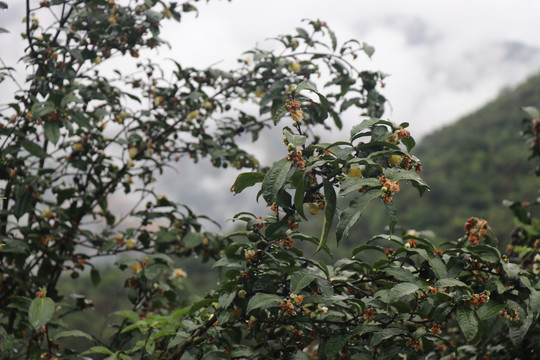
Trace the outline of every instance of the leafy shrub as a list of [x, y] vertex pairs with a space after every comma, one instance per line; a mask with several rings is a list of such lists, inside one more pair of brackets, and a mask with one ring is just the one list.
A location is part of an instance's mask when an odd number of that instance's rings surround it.
[[[119, 359], [248, 359], [415, 358], [534, 358], [538, 350], [538, 315], [540, 304], [537, 259], [538, 227], [522, 203], [508, 203], [519, 219], [511, 256], [502, 255], [486, 221], [472, 217], [465, 223], [465, 237], [436, 249], [429, 238], [418, 232], [395, 233], [396, 215], [391, 200], [407, 182], [423, 194], [428, 188], [420, 176], [421, 163], [411, 152], [415, 144], [405, 124], [382, 119], [385, 99], [377, 90], [385, 75], [357, 69], [354, 63], [358, 55], [373, 55], [373, 47], [352, 40], [341, 44], [325, 22], [309, 21], [293, 35], [278, 36], [282, 49], [272, 52], [254, 48], [236, 71], [185, 68], [178, 63], [170, 74], [151, 61], [138, 61], [141, 51], [164, 43], [159, 37], [160, 22], [196, 10], [193, 5], [151, 0], [125, 5], [109, 1], [44, 0], [36, 9], [27, 9], [26, 27], [28, 79], [2, 114], [0, 175], [5, 184], [0, 222], [1, 242], [0, 349], [4, 358], [83, 358], [88, 355]], [[264, 217], [242, 211], [232, 219], [245, 228], [223, 237], [202, 227], [206, 218], [156, 192], [153, 183], [165, 167], [184, 158], [208, 158], [214, 166], [252, 169], [239, 175], [231, 190], [234, 194], [260, 184], [260, 195], [272, 212]], [[91, 299], [62, 295], [57, 288], [64, 274], [75, 278], [88, 269], [94, 284], [100, 283], [99, 258], [122, 254], [116, 265], [127, 274], [125, 285], [131, 306], [115, 313], [121, 322], [110, 321], [115, 332], [103, 339], [69, 327], [63, 318], [92, 306]], [[326, 241], [332, 233], [340, 243], [371, 202], [380, 201], [388, 208], [389, 232], [359, 243], [350, 256], [330, 264], [313, 258], [312, 252], [324, 251], [332, 255]], [[179, 301], [184, 270], [176, 265], [180, 258], [197, 255], [225, 273], [221, 286], [203, 299], [183, 308]], [[255, 141], [264, 128], [282, 126], [284, 155], [268, 169], [261, 169], [257, 160], [237, 145], [237, 137], [248, 132]], [[362, 120], [351, 129], [349, 139], [327, 144], [315, 133], [317, 127], [342, 126], [342, 112], [355, 108]], [[138, 72], [107, 74], [101, 64], [114, 57], [122, 58], [134, 57]], [[324, 215], [322, 233], [317, 238], [298, 231], [299, 224], [321, 211]], [[118, 211], [108, 204], [123, 194], [135, 193], [141, 200], [130, 210]], [[65, 338], [85, 338], [88, 345], [82, 355], [61, 341]], [[43, 26], [37, 16], [48, 8], [58, 15], [51, 23]], [[534, 155], [538, 155], [537, 121], [528, 132], [533, 139]], [[260, 113], [252, 116], [241, 102], [256, 102]], [[307, 256], [296, 246], [300, 241], [312, 245]], [[5, 79], [13, 75], [10, 68], [2, 68]], [[526, 108], [533, 119], [540, 117], [533, 108]]]

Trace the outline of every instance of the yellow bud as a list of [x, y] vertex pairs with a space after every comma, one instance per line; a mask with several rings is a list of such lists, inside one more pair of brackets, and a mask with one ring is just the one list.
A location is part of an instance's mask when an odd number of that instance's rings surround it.
[[394, 166], [395, 166], [399, 165], [402, 161], [402, 157], [398, 155], [391, 155], [388, 159], [388, 161], [389, 165]]
[[132, 148], [131, 150], [130, 148], [129, 155], [131, 159], [132, 157], [132, 159], [138, 154], [138, 150], [134, 148]]
[[170, 19], [172, 15], [170, 10], [166, 8], [163, 11], [164, 18], [165, 17], [167, 18]]
[[133, 249], [135, 246], [137, 242], [135, 239], [131, 238], [130, 238], [125, 241], [126, 248], [131, 249]]
[[360, 169], [358, 164], [352, 164], [348, 174], [349, 177], [363, 178], [362, 171], [361, 169]]
[[72, 145], [72, 149], [77, 152], [81, 151], [85, 148], [84, 147], [82, 143], [76, 143]]
[[198, 111], [196, 110], [191, 112], [190, 112], [188, 116], [189, 118], [189, 119], [193, 120], [193, 119], [197, 118], [198, 114]]
[[293, 72], [298, 72], [301, 68], [301, 67], [300, 63], [296, 62], [291, 65], [290, 66], [290, 70], [295, 71]]

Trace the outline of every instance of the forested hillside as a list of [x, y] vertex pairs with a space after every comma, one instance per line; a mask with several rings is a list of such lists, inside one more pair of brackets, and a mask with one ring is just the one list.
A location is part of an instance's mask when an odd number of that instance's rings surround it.
[[[499, 97], [482, 108], [451, 125], [443, 128], [422, 139], [415, 149], [415, 153], [422, 161], [424, 178], [431, 187], [431, 191], [426, 193], [422, 199], [418, 198], [418, 193], [412, 189], [404, 189], [402, 194], [395, 200], [398, 212], [400, 225], [406, 228], [434, 230], [439, 240], [449, 240], [463, 235], [463, 225], [468, 217], [475, 216], [486, 218], [496, 232], [501, 244], [506, 244], [513, 225], [508, 209], [501, 204], [504, 199], [515, 200], [533, 200], [537, 195], [537, 180], [532, 176], [535, 166], [527, 160], [528, 150], [520, 135], [524, 114], [520, 110], [522, 106], [532, 105], [540, 103], [540, 75], [535, 75], [515, 89], [504, 91]], [[357, 229], [363, 233], [368, 229], [371, 234], [379, 233], [387, 220], [381, 205], [380, 211], [367, 214]]]

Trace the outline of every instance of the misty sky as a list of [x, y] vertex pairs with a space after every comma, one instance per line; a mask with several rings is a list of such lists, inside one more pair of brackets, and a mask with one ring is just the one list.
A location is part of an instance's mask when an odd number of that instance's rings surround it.
[[[172, 22], [165, 26], [163, 36], [172, 45], [170, 50], [164, 48], [151, 55], [155, 58], [171, 57], [183, 64], [204, 67], [214, 64], [223, 68], [232, 67], [243, 52], [257, 45], [268, 49], [273, 45], [265, 39], [281, 34], [294, 32], [295, 27], [301, 26], [304, 18], [325, 20], [341, 41], [353, 38], [374, 46], [376, 50], [372, 60], [364, 59], [362, 65], [367, 69], [378, 70], [391, 75], [383, 92], [391, 104], [391, 109], [386, 116], [396, 122], [409, 121], [413, 136], [420, 137], [473, 111], [495, 97], [502, 89], [516, 85], [530, 75], [540, 70], [540, 38], [537, 30], [540, 2], [535, 0], [454, 0], [450, 1], [416, 0], [339, 0], [334, 1], [310, 0], [214, 0], [198, 3], [199, 15], [185, 13], [180, 24]], [[256, 191], [232, 197], [229, 189], [237, 173], [232, 171], [215, 170], [208, 166], [194, 166], [185, 162], [180, 164], [176, 173], [168, 174], [176, 180], [162, 183], [164, 193], [177, 194], [177, 199], [189, 204], [195, 203], [194, 210], [209, 214], [221, 222], [234, 214], [235, 208], [253, 203]], [[13, 65], [25, 48], [19, 34], [23, 31], [23, 2], [19, 0], [4, 0], [10, 5], [9, 10], [0, 12], [0, 26], [10, 29], [10, 34], [0, 34], [0, 57], [9, 65]], [[262, 150], [275, 139], [267, 138], [256, 147], [251, 146], [266, 166], [277, 159]], [[2, 82], [0, 86], [1, 103], [9, 101], [6, 97], [11, 91], [9, 82]], [[353, 117], [346, 121], [344, 128], [347, 132], [357, 119]]]

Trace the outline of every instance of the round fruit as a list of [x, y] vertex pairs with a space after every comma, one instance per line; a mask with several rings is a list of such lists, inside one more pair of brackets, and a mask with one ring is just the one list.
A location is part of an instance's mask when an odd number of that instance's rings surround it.
[[394, 166], [395, 166], [399, 165], [402, 161], [402, 157], [398, 155], [391, 155], [388, 159], [388, 161], [389, 165]]

